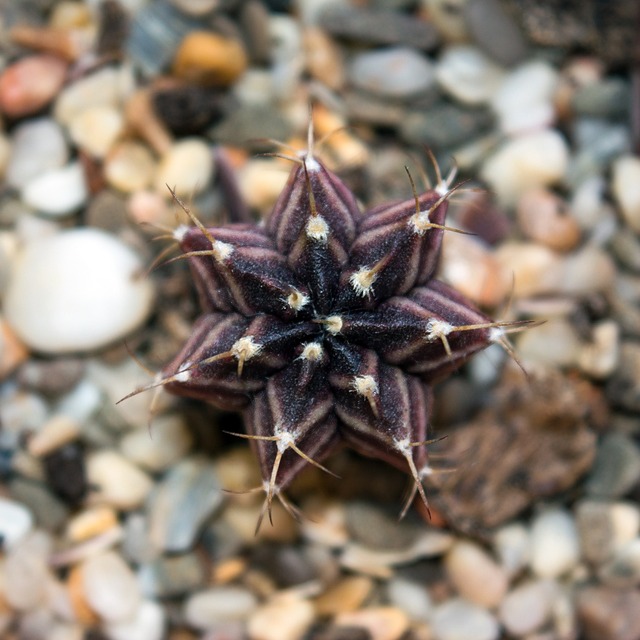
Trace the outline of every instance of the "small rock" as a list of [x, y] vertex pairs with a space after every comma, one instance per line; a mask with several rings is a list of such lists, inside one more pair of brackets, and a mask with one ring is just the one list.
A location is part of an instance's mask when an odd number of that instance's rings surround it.
[[515, 576], [528, 564], [530, 545], [529, 530], [522, 524], [516, 523], [506, 525], [498, 530], [495, 534], [493, 541], [496, 553], [502, 565], [510, 576]]
[[298, 640], [302, 638], [314, 621], [314, 609], [310, 603], [295, 596], [284, 596], [273, 600], [262, 606], [249, 616], [247, 630], [250, 640]]
[[578, 365], [585, 374], [597, 379], [605, 379], [617, 369], [619, 354], [620, 327], [614, 320], [603, 320], [593, 326], [590, 342], [582, 346], [578, 355]]
[[563, 137], [555, 130], [542, 130], [526, 134], [507, 142], [485, 161], [481, 171], [482, 178], [487, 181], [502, 203], [507, 206], [515, 204], [519, 196], [529, 188], [554, 185], [563, 178], [567, 168], [569, 153], [567, 144]]
[[570, 514], [560, 509], [551, 509], [542, 513], [534, 519], [531, 532], [531, 551], [530, 564], [531, 568], [536, 575], [543, 578], [556, 578], [570, 571], [577, 564], [579, 557], [579, 541], [576, 526]]
[[634, 156], [623, 156], [614, 163], [612, 173], [612, 191], [624, 218], [626, 222], [633, 231], [640, 234], [640, 159]]
[[627, 82], [621, 78], [610, 77], [579, 87], [573, 96], [572, 106], [577, 115], [601, 118], [608, 118], [622, 120], [628, 117], [629, 107], [631, 103], [630, 88]]
[[191, 31], [183, 40], [176, 53], [173, 65], [173, 73], [178, 77], [192, 83], [225, 87], [231, 85], [245, 70], [248, 62], [247, 55], [240, 41], [222, 36], [212, 32], [204, 31]]
[[504, 74], [503, 70], [492, 62], [479, 50], [474, 47], [466, 45], [456, 45], [445, 49], [438, 62], [436, 69], [436, 77], [443, 90], [457, 100], [465, 104], [472, 105], [486, 104], [495, 93], [502, 81]]
[[170, 0], [171, 4], [172, 4], [181, 11], [189, 15], [198, 16], [206, 15], [218, 7], [220, 0]]
[[184, 460], [170, 470], [156, 489], [149, 503], [149, 536], [157, 548], [170, 552], [180, 552], [189, 549], [193, 544], [196, 536], [204, 523], [221, 503], [223, 499], [214, 465], [204, 460], [192, 458]]
[[468, 0], [423, 0], [422, 5], [426, 6], [430, 20], [446, 42], [451, 42], [455, 43], [466, 42], [470, 39], [469, 28], [469, 21], [465, 13]]
[[49, 104], [58, 93], [63, 85], [67, 72], [67, 63], [60, 59], [49, 55], [31, 55], [23, 58], [5, 68], [0, 77], [0, 111], [10, 117], [23, 117], [39, 111]]
[[36, 118], [21, 123], [13, 130], [11, 156], [5, 174], [5, 179], [10, 186], [20, 189], [35, 178], [50, 171], [62, 168], [67, 162], [69, 154], [68, 146], [61, 128], [54, 120], [47, 118]]
[[203, 191], [209, 186], [214, 170], [212, 152], [208, 145], [200, 139], [194, 138], [190, 139], [184, 139], [174, 144], [161, 159], [154, 182], [155, 188], [158, 193], [168, 195], [167, 185], [174, 190], [178, 197], [191, 197]]
[[151, 282], [138, 276], [142, 266], [138, 257], [115, 237], [98, 230], [85, 228], [66, 231], [28, 243], [16, 260], [4, 299], [6, 317], [23, 341], [32, 348], [49, 353], [59, 353], [91, 350], [104, 346], [125, 335], [143, 322], [150, 311], [153, 299], [153, 288]]
[[[291, 123], [285, 118], [281, 112], [270, 105], [254, 105], [248, 104], [233, 110], [209, 132], [210, 137], [216, 142], [223, 144], [247, 147], [247, 141], [269, 138], [276, 140], [288, 140], [292, 133]], [[256, 147], [264, 150], [264, 145]]]
[[24, 505], [0, 496], [0, 544], [3, 550], [9, 551], [23, 539], [31, 530], [33, 526], [33, 517], [31, 513]]
[[10, 495], [17, 501], [21, 503], [31, 511], [38, 526], [47, 531], [55, 531], [61, 528], [69, 517], [69, 510], [66, 506], [48, 487], [43, 484], [16, 477], [9, 483]]
[[152, 599], [179, 597], [202, 588], [206, 581], [205, 570], [199, 557], [192, 553], [175, 556], [161, 557], [147, 564], [143, 564], [138, 571], [138, 581], [144, 596]]
[[601, 564], [612, 554], [614, 545], [613, 534], [613, 523], [610, 503], [586, 499], [576, 505], [576, 521], [580, 538], [580, 544], [583, 557], [589, 562], [596, 564]]
[[73, 213], [85, 203], [88, 197], [87, 185], [83, 169], [80, 163], [74, 162], [62, 168], [51, 170], [27, 182], [21, 191], [21, 197], [26, 204], [42, 213], [52, 217], [61, 217]]
[[202, 87], [197, 85], [180, 83], [176, 86], [169, 86], [156, 89], [151, 95], [153, 110], [161, 122], [175, 134], [181, 136], [199, 134], [207, 127], [218, 121], [223, 114], [222, 101], [218, 90], [208, 87]]
[[217, 587], [193, 593], [186, 600], [184, 606], [184, 615], [187, 623], [198, 629], [205, 630], [215, 628], [218, 624], [245, 620], [256, 611], [258, 604], [256, 597], [249, 591], [241, 587], [233, 587]]
[[369, 633], [372, 640], [399, 640], [409, 628], [409, 620], [407, 614], [401, 609], [393, 607], [372, 607], [349, 613], [344, 613], [337, 616], [334, 623], [338, 626], [347, 627], [358, 627], [366, 629]]
[[139, 640], [143, 638], [146, 640], [161, 640], [165, 638], [166, 616], [165, 610], [161, 604], [153, 601], [146, 600], [141, 602], [137, 610], [132, 619], [118, 622], [111, 622], [105, 625], [104, 630], [107, 637], [111, 640]]
[[29, 352], [26, 346], [18, 337], [12, 328], [1, 315], [0, 318], [0, 380], [4, 379], [20, 365], [27, 360], [29, 356]]
[[542, 580], [522, 584], [507, 594], [499, 609], [499, 619], [510, 634], [518, 637], [533, 633], [544, 625], [551, 616], [556, 588], [553, 582]]
[[82, 565], [82, 580], [87, 601], [90, 606], [101, 618], [111, 623], [128, 622], [136, 615], [141, 604], [141, 598], [139, 588], [135, 576], [130, 568], [118, 554], [110, 551], [89, 558]]
[[584, 633], [585, 640], [634, 640], [640, 636], [640, 592], [636, 590], [619, 590], [598, 586], [584, 588], [579, 593], [577, 599], [577, 609]]
[[87, 463], [87, 476], [94, 491], [95, 499], [122, 510], [130, 510], [138, 508], [143, 502], [153, 486], [152, 479], [117, 452], [108, 450], [100, 450], [89, 455]]
[[18, 372], [18, 379], [21, 386], [43, 394], [47, 396], [54, 396], [70, 392], [80, 381], [84, 373], [84, 361], [71, 357], [61, 357], [54, 360], [43, 360], [31, 359], [22, 366]]
[[413, 581], [398, 577], [391, 579], [387, 585], [387, 596], [391, 604], [398, 608], [403, 610], [412, 620], [423, 622], [430, 622], [433, 612], [433, 604], [427, 588], [423, 585]]
[[73, 542], [82, 542], [99, 535], [117, 526], [118, 520], [116, 513], [111, 507], [105, 506], [99, 506], [84, 510], [74, 516], [67, 524], [67, 529], [66, 536]]
[[630, 437], [621, 433], [609, 433], [603, 437], [596, 454], [596, 459], [586, 482], [586, 489], [588, 494], [595, 498], [607, 499], [618, 498], [628, 493], [640, 481], [640, 449]]
[[343, 613], [354, 611], [360, 608], [371, 592], [373, 588], [373, 582], [370, 578], [363, 576], [349, 576], [343, 578], [338, 582], [330, 587], [314, 601], [316, 612], [318, 616], [332, 616]]
[[50, 538], [41, 532], [34, 532], [15, 544], [7, 554], [3, 564], [2, 580], [4, 585], [10, 585], [10, 588], [3, 589], [2, 597], [12, 608], [22, 612], [32, 610], [45, 604], [46, 590], [47, 583], [50, 577], [47, 562], [50, 551]]
[[460, 595], [468, 601], [488, 609], [498, 606], [506, 594], [509, 583], [507, 573], [482, 548], [474, 543], [466, 541], [456, 542], [443, 561], [449, 578]]
[[399, 99], [406, 99], [421, 93], [425, 93], [431, 90], [436, 80], [432, 63], [424, 56], [416, 51], [407, 47], [394, 47], [388, 49], [368, 51], [355, 55], [349, 64], [348, 73], [351, 83], [357, 88], [387, 97]]
[[499, 625], [495, 617], [485, 610], [462, 599], [452, 599], [435, 608], [432, 620], [432, 626], [435, 636], [439, 640], [497, 640], [500, 636], [500, 630]]
[[343, 89], [345, 82], [345, 75], [342, 51], [334, 41], [327, 35], [325, 31], [315, 27], [307, 27], [303, 33], [303, 42], [305, 54], [305, 62], [310, 75], [335, 91], [339, 91]]
[[95, 158], [104, 158], [124, 129], [124, 118], [121, 111], [110, 105], [101, 105], [88, 108], [75, 116], [69, 125], [69, 135], [77, 146]]
[[36, 457], [40, 457], [48, 455], [60, 447], [73, 441], [79, 436], [81, 431], [80, 426], [77, 422], [64, 415], [54, 415], [43, 425], [39, 432], [29, 439], [27, 449], [30, 454]]
[[527, 365], [534, 364], [553, 367], [568, 367], [574, 365], [579, 357], [581, 344], [575, 329], [567, 320], [560, 318], [551, 318], [541, 325], [527, 330], [519, 337], [517, 344], [518, 354]]
[[620, 548], [616, 549], [612, 557], [599, 568], [598, 577], [603, 584], [619, 589], [629, 589], [640, 585], [640, 538], [636, 538]]
[[126, 193], [131, 193], [139, 191], [150, 185], [157, 171], [156, 161], [148, 148], [140, 143], [128, 141], [123, 141], [112, 148], [110, 152], [105, 159], [104, 168], [104, 176], [109, 185]]

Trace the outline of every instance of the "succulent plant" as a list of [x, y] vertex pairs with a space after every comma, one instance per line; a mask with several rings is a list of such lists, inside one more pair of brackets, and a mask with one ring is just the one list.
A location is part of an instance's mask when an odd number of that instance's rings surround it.
[[408, 472], [414, 481], [403, 514], [418, 493], [427, 506], [422, 480], [431, 473], [427, 450], [433, 387], [477, 352], [498, 341], [509, 348], [504, 335], [521, 324], [494, 322], [454, 289], [434, 278], [439, 259], [449, 199], [456, 188], [437, 171], [438, 184], [419, 195], [412, 181], [413, 197], [361, 212], [351, 191], [315, 157], [311, 147], [294, 158], [294, 168], [271, 214], [260, 224], [236, 223], [206, 229], [181, 202], [194, 226], [179, 226], [173, 234], [190, 266], [203, 310], [188, 341], [149, 388], [161, 386], [173, 393], [210, 402], [221, 409], [242, 411], [248, 439], [257, 453], [266, 497], [260, 521], [276, 496], [291, 513], [294, 508], [282, 494], [299, 472], [310, 463], [328, 472], [321, 462], [339, 447], [346, 446]]

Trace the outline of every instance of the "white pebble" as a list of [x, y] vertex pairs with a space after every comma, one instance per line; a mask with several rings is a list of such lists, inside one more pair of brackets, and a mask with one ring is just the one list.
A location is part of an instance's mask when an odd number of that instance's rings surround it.
[[85, 422], [98, 410], [102, 403], [103, 399], [97, 386], [85, 378], [80, 382], [69, 392], [60, 398], [56, 406], [56, 412], [65, 416], [81, 424]]
[[528, 564], [529, 548], [530, 542], [528, 529], [523, 524], [517, 523], [506, 525], [497, 531], [493, 541], [496, 553], [498, 556], [502, 565], [511, 577], [517, 574]]
[[554, 583], [546, 580], [539, 580], [520, 585], [506, 596], [499, 609], [499, 616], [502, 623], [510, 634], [516, 636], [523, 636], [537, 630], [550, 618], [552, 611], [553, 599], [556, 591]]
[[69, 150], [62, 129], [54, 120], [47, 118], [40, 118], [26, 121], [18, 125], [13, 132], [12, 139], [12, 153], [6, 170], [5, 179], [9, 185], [19, 189], [23, 187], [32, 179], [48, 171], [60, 168], [68, 161]]
[[141, 262], [131, 249], [109, 234], [96, 229], [84, 228], [61, 232], [53, 236], [28, 243], [15, 262], [4, 300], [6, 317], [20, 338], [33, 349], [51, 353], [77, 352], [96, 349], [124, 336], [144, 322], [151, 309], [153, 298], [153, 288], [150, 281], [139, 276], [142, 266]]
[[164, 608], [157, 602], [145, 600], [140, 605], [137, 611], [132, 619], [119, 622], [115, 622], [105, 625], [104, 630], [107, 636], [111, 640], [162, 640], [164, 637], [166, 622]]
[[619, 548], [634, 539], [640, 531], [640, 511], [636, 504], [624, 502], [615, 502], [610, 507], [615, 546]]
[[531, 328], [520, 335], [517, 344], [518, 354], [527, 365], [535, 364], [553, 367], [567, 367], [575, 364], [579, 356], [581, 347], [580, 341], [573, 326], [565, 318], [550, 318], [542, 325]]
[[103, 158], [107, 153], [124, 128], [124, 118], [121, 111], [112, 106], [106, 105], [101, 105], [88, 108], [76, 115], [70, 124], [69, 131], [70, 136], [77, 146], [96, 158]]
[[130, 510], [139, 507], [143, 502], [152, 488], [153, 483], [150, 477], [117, 452], [109, 450], [102, 450], [89, 455], [87, 462], [87, 476], [89, 483], [95, 487], [95, 496], [96, 502], [103, 502], [122, 510]]
[[614, 197], [626, 222], [633, 231], [640, 234], [640, 158], [633, 156], [624, 156], [615, 161], [613, 166], [612, 177], [612, 189]]
[[303, 638], [313, 622], [315, 616], [313, 606], [307, 601], [294, 596], [290, 597], [285, 596], [271, 601], [261, 607], [253, 613], [248, 622], [248, 635], [251, 640], [299, 640]]
[[31, 512], [22, 504], [0, 496], [0, 538], [4, 549], [9, 550], [22, 540], [30, 531], [33, 526], [33, 518]]
[[569, 153], [567, 143], [557, 131], [547, 129], [526, 134], [507, 142], [485, 161], [481, 171], [481, 176], [490, 186], [504, 205], [514, 205], [522, 193], [529, 188], [555, 184], [563, 178], [567, 169]]
[[501, 130], [508, 134], [520, 133], [548, 126], [554, 121], [554, 111], [553, 100], [558, 74], [552, 66], [542, 61], [532, 61], [521, 66], [510, 73], [505, 79], [491, 101], [492, 106], [498, 117]]
[[206, 630], [216, 626], [217, 624], [245, 620], [258, 606], [257, 600], [251, 592], [239, 587], [216, 587], [203, 591], [194, 593], [189, 596], [185, 603], [184, 615], [187, 622], [198, 629]]
[[436, 77], [443, 90], [459, 101], [467, 104], [476, 105], [488, 102], [502, 82], [504, 75], [504, 71], [487, 57], [477, 48], [465, 45], [455, 45], [446, 49], [439, 59], [436, 69]]
[[150, 185], [157, 170], [156, 162], [150, 150], [141, 143], [126, 140], [115, 145], [105, 159], [104, 168], [105, 179], [110, 186], [126, 193], [132, 193], [144, 189]]
[[358, 54], [354, 57], [349, 66], [348, 73], [353, 85], [366, 91], [377, 94], [394, 98], [406, 98], [429, 90], [435, 82], [435, 75], [432, 63], [424, 56], [418, 52], [407, 47], [395, 47], [385, 49], [369, 51]]
[[138, 610], [141, 601], [140, 590], [135, 576], [131, 569], [117, 553], [109, 551], [92, 557], [85, 561], [82, 567], [82, 581], [84, 588], [84, 594], [89, 605], [100, 617], [109, 622], [120, 622], [131, 621]]
[[425, 622], [429, 621], [432, 615], [433, 609], [433, 605], [428, 592], [424, 585], [401, 578], [395, 578], [390, 580], [387, 586], [387, 593], [390, 603], [401, 609], [414, 620]]
[[190, 197], [204, 190], [209, 184], [213, 175], [213, 158], [211, 150], [207, 144], [201, 140], [195, 139], [184, 139], [174, 144], [165, 154], [161, 160], [155, 180], [156, 191], [164, 195], [168, 194], [167, 185], [175, 190], [177, 197]]
[[88, 191], [83, 169], [79, 162], [74, 162], [62, 168], [51, 170], [40, 175], [27, 182], [21, 193], [22, 200], [29, 206], [46, 215], [54, 217], [61, 217], [73, 213], [87, 201]]
[[603, 379], [609, 376], [617, 366], [619, 358], [619, 352], [620, 326], [613, 320], [603, 320], [593, 326], [590, 342], [583, 345], [578, 356], [578, 364], [583, 372], [596, 379]]
[[432, 627], [437, 640], [497, 640], [500, 636], [500, 629], [496, 618], [483, 608], [472, 604], [462, 599], [452, 599], [437, 607], [432, 620]]
[[576, 526], [570, 514], [562, 509], [550, 509], [537, 516], [532, 525], [530, 566], [535, 575], [544, 578], [555, 578], [567, 573], [575, 566], [579, 558], [579, 538]]

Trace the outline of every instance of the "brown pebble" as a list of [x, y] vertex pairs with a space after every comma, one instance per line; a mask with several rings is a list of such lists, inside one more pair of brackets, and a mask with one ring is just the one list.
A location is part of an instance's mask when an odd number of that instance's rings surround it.
[[579, 593], [577, 601], [578, 615], [581, 621], [585, 640], [637, 640], [640, 636], [640, 590], [619, 590], [603, 587], [588, 587]]
[[321, 595], [316, 599], [314, 603], [317, 615], [322, 616], [332, 616], [350, 612], [359, 609], [371, 592], [373, 585], [373, 580], [367, 577], [361, 576], [350, 576], [343, 579], [331, 586]]
[[53, 54], [70, 61], [75, 61], [90, 50], [93, 44], [93, 33], [91, 29], [62, 29], [47, 27], [38, 27], [22, 24], [11, 28], [10, 37], [13, 42], [24, 47]]
[[42, 457], [49, 454], [64, 445], [76, 439], [80, 433], [80, 426], [76, 421], [62, 414], [54, 416], [47, 420], [40, 430], [29, 439], [27, 447], [28, 452], [35, 457]]
[[557, 251], [568, 251], [576, 247], [580, 239], [580, 228], [577, 221], [572, 215], [566, 202], [554, 193], [543, 188], [528, 190], [520, 198], [517, 204], [517, 218], [521, 229], [526, 236]]
[[345, 81], [344, 64], [341, 51], [334, 41], [322, 30], [316, 27], [307, 27], [303, 34], [303, 39], [306, 65], [309, 72], [312, 76], [333, 90], [339, 91], [344, 87]]
[[235, 580], [245, 571], [248, 562], [244, 559], [235, 557], [223, 560], [216, 565], [214, 567], [211, 574], [211, 580], [214, 584], [219, 585], [226, 584]]
[[371, 640], [399, 640], [409, 627], [409, 620], [407, 614], [403, 611], [394, 607], [375, 607], [349, 613], [342, 614], [337, 617], [335, 622], [338, 626], [351, 627], [361, 627], [367, 629], [371, 636]]
[[173, 144], [173, 136], [165, 125], [158, 117], [152, 105], [149, 89], [141, 89], [132, 94], [125, 106], [125, 117], [127, 125], [150, 145], [158, 155], [164, 155]]
[[76, 565], [71, 570], [67, 578], [67, 589], [70, 601], [75, 615], [80, 623], [88, 626], [96, 624], [99, 620], [97, 615], [90, 606], [87, 601], [85, 595], [81, 565]]
[[229, 86], [243, 73], [247, 66], [247, 55], [241, 43], [237, 40], [224, 37], [209, 31], [192, 31], [184, 39], [180, 45], [176, 54], [173, 66], [173, 73], [178, 77], [197, 84], [220, 86]]
[[118, 519], [115, 510], [107, 506], [96, 506], [98, 507], [89, 508], [77, 514], [68, 522], [66, 535], [72, 542], [81, 542], [94, 537], [118, 525]]
[[21, 117], [32, 114], [42, 109], [49, 104], [62, 87], [67, 71], [67, 63], [59, 58], [49, 55], [32, 55], [24, 58], [8, 66], [0, 76], [0, 110], [10, 117]]
[[0, 318], [0, 381], [7, 376], [18, 366], [28, 358], [29, 352], [26, 346], [21, 342], [12, 329], [3, 318]]

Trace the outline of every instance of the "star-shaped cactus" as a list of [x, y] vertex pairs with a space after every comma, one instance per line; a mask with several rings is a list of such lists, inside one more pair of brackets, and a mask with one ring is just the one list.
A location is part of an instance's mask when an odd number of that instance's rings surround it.
[[230, 224], [206, 229], [183, 205], [194, 225], [178, 227], [174, 235], [189, 263], [203, 310], [187, 343], [152, 386], [161, 386], [176, 394], [205, 400], [224, 410], [242, 410], [247, 433], [259, 460], [266, 496], [263, 516], [276, 495], [291, 509], [281, 493], [307, 464], [319, 466], [328, 455], [343, 445], [407, 471], [414, 480], [403, 514], [418, 493], [427, 504], [422, 481], [431, 471], [426, 450], [433, 385], [464, 363], [471, 355], [493, 343], [505, 341], [505, 333], [516, 325], [494, 322], [451, 287], [433, 278], [440, 254], [449, 197], [456, 189], [439, 175], [436, 187], [402, 202], [392, 202], [362, 213], [352, 192], [308, 150], [295, 158], [293, 171], [270, 216], [261, 224]]

